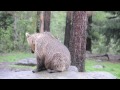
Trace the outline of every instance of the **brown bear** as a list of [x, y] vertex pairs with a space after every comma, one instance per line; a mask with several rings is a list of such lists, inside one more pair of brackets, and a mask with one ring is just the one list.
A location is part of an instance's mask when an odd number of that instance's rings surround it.
[[33, 73], [38, 72], [42, 70], [47, 69], [47, 71], [51, 73], [58, 72], [62, 72], [68, 69], [71, 64], [71, 58], [70, 53], [67, 47], [64, 45], [58, 40], [49, 32], [45, 32], [41, 33], [36, 33], [31, 35], [28, 33], [26, 33], [27, 40], [32, 52], [35, 53], [37, 61], [37, 69], [36, 69], [32, 71]]

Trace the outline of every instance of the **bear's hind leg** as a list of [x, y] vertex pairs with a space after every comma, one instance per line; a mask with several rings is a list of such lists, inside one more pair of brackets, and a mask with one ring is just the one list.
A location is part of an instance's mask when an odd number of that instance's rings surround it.
[[31, 72], [36, 73], [41, 71], [46, 69], [45, 68], [44, 65], [43, 60], [39, 59], [39, 57], [37, 57], [37, 68]]

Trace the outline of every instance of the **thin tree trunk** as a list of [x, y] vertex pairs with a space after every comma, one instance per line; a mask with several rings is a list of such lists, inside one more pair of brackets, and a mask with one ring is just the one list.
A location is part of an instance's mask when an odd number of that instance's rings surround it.
[[92, 43], [90, 35], [90, 32], [92, 28], [91, 23], [92, 25], [92, 11], [87, 11], [88, 21], [87, 36], [87, 41], [86, 46], [86, 50], [91, 52], [92, 54], [92, 48], [91, 50], [92, 46]]
[[36, 24], [37, 28], [36, 26], [36, 32], [39, 33], [40, 31], [40, 13], [42, 12], [38, 11], [37, 12], [37, 20]]
[[14, 19], [13, 30], [14, 42], [14, 49], [18, 48], [17, 47], [17, 43], [15, 43], [19, 40], [18, 39], [17, 26], [17, 21], [16, 12], [14, 10]]
[[90, 51], [92, 54], [91, 46], [92, 48], [91, 44], [92, 46], [91, 38], [87, 37], [86, 44], [86, 51]]
[[45, 31], [50, 31], [50, 21], [51, 15], [51, 11], [41, 11], [40, 16], [40, 31], [41, 33]]
[[[24, 45], [26, 37], [24, 33], [23, 39], [23, 45]], [[25, 28], [24, 32], [25, 34], [26, 33], [26, 29]]]
[[72, 11], [67, 11], [66, 19], [66, 23], [65, 34], [64, 44], [68, 49], [69, 47], [70, 35], [72, 24]]
[[70, 49], [71, 55], [72, 65], [75, 65], [78, 69], [80, 72], [86, 71], [85, 70], [85, 63], [86, 49], [86, 36], [87, 22], [87, 15], [86, 11], [73, 11], [73, 21], [71, 33], [70, 44], [69, 51]]
[[41, 11], [40, 16], [40, 33], [44, 32], [44, 11]]
[[50, 29], [50, 21], [51, 15], [51, 11], [45, 11], [44, 14], [44, 31], [48, 31], [49, 33]]

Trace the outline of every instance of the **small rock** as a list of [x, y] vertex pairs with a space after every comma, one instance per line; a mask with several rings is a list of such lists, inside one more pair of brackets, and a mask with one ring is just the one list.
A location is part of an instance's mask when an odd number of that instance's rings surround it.
[[96, 65], [92, 67], [99, 69], [101, 69], [105, 67], [101, 65], [100, 65]]
[[73, 71], [78, 72], [78, 70], [76, 66], [70, 66], [68, 69], [68, 71]]
[[26, 58], [28, 59], [23, 59], [15, 63], [15, 65], [22, 65], [31, 66], [35, 66], [37, 63], [35, 58]]
[[97, 60], [95, 61], [102, 62], [102, 60], [101, 60]]

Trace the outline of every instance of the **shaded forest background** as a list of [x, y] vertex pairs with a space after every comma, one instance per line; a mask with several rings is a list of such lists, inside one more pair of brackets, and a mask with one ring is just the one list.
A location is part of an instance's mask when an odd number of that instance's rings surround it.
[[[0, 53], [8, 53], [14, 51], [29, 51], [30, 49], [28, 46], [25, 35], [25, 32], [35, 33], [36, 32], [37, 24], [37, 11], [14, 11], [10, 12], [6, 11], [0, 11]], [[89, 24], [91, 28], [87, 34], [88, 37], [91, 38], [92, 43], [91, 47], [92, 53], [104, 53], [119, 54], [120, 52], [120, 12], [118, 11], [94, 11], [91, 18], [92, 20], [93, 21]], [[52, 34], [56, 37], [63, 43], [64, 43], [64, 38], [66, 22], [66, 11], [52, 11], [51, 14], [50, 30]]]

